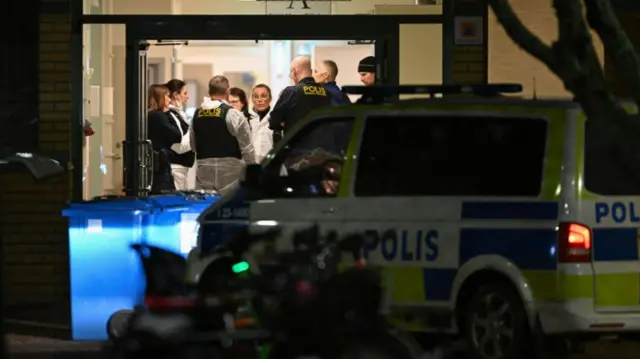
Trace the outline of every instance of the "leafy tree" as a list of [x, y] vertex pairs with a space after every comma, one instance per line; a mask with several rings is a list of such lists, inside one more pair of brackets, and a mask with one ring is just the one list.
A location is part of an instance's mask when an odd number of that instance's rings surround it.
[[599, 134], [608, 138], [603, 138], [618, 159], [624, 158], [627, 164], [638, 168], [632, 171], [640, 180], [640, 122], [637, 114], [629, 114], [621, 105], [607, 85], [603, 69], [597, 57], [590, 30], [593, 29], [603, 43], [607, 61], [611, 61], [619, 74], [623, 75], [626, 84], [630, 90], [632, 99], [636, 105], [640, 105], [640, 58], [619, 21], [609, 0], [551, 0], [558, 20], [558, 39], [550, 46], [546, 45], [535, 35], [525, 27], [515, 13], [508, 0], [488, 0], [489, 5], [510, 38], [522, 49], [542, 62], [556, 75], [561, 79], [566, 89], [572, 93], [580, 104], [593, 125], [597, 126]]

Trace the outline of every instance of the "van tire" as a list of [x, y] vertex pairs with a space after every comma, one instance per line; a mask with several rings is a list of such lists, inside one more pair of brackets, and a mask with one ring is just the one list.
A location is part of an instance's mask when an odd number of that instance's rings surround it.
[[[526, 312], [521, 299], [510, 283], [495, 281], [485, 284], [481, 284], [471, 291], [471, 295], [464, 312], [464, 336], [468, 343], [469, 356], [474, 359], [518, 359], [530, 357], [533, 342]], [[496, 350], [497, 345], [500, 349]]]

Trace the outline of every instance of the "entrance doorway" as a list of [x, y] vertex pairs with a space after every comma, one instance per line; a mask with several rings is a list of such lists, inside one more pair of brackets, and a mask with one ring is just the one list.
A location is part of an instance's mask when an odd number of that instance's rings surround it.
[[[146, 132], [146, 92], [149, 84], [161, 79], [165, 80], [174, 77], [191, 80], [174, 70], [172, 60], [160, 62], [150, 56], [150, 46], [159, 40], [164, 43], [181, 43], [185, 41], [248, 42], [320, 42], [327, 41], [357, 44], [352, 49], [368, 47], [377, 58], [377, 79], [382, 84], [394, 85], [399, 84], [442, 83], [450, 67], [443, 64], [443, 58], [450, 58], [449, 47], [443, 45], [443, 15], [344, 15], [330, 16], [322, 15], [218, 16], [198, 16], [180, 15], [166, 16], [88, 15], [83, 17], [83, 23], [99, 23], [122, 24], [126, 25], [126, 73], [124, 85], [126, 96], [124, 114], [126, 139], [122, 147], [123, 161], [113, 161], [114, 165], [121, 164], [124, 168], [110, 173], [124, 173], [122, 185], [128, 195], [146, 195], [150, 184], [151, 153]], [[331, 57], [330, 48], [319, 50], [318, 57]], [[188, 80], [189, 90], [198, 88], [198, 83]], [[343, 69], [345, 73], [356, 69]], [[281, 66], [289, 67], [288, 63]]]

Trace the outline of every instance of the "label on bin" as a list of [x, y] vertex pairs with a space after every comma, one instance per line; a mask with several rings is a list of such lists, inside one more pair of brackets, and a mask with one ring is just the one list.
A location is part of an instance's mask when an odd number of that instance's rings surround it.
[[100, 219], [88, 219], [87, 224], [87, 233], [101, 233], [102, 231], [102, 220]]
[[249, 209], [249, 205], [245, 203], [240, 204], [235, 204], [234, 206], [226, 207], [221, 208], [218, 213], [219, 218], [224, 219], [248, 219], [250, 213]]
[[197, 219], [199, 215], [196, 213], [183, 213], [181, 216], [180, 228], [181, 236], [181, 241], [180, 246], [182, 254], [187, 254], [195, 247], [197, 243], [198, 233], [198, 226]]

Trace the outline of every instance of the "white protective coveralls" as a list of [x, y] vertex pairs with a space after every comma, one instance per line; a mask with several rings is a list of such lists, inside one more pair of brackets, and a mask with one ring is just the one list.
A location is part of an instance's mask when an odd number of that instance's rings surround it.
[[[196, 151], [196, 189], [210, 191], [215, 191], [222, 195], [233, 191], [239, 183], [240, 178], [244, 175], [244, 169], [247, 164], [256, 164], [255, 151], [251, 139], [251, 132], [248, 122], [240, 111], [234, 109], [230, 109], [227, 114], [225, 119], [228, 131], [232, 136], [236, 137], [243, 160], [231, 157], [223, 158], [211, 158], [199, 159]], [[202, 109], [214, 109], [219, 107], [223, 102], [219, 100], [215, 100], [205, 99], [202, 105]], [[196, 148], [196, 138], [193, 123], [190, 129], [190, 139], [191, 147], [195, 152]]]
[[253, 110], [249, 111], [251, 117], [249, 120], [251, 131], [252, 142], [254, 146], [257, 163], [261, 163], [268, 153], [273, 147], [273, 131], [269, 129], [269, 114], [265, 115], [263, 119], [261, 120], [259, 115]]
[[[191, 168], [172, 163], [171, 166], [172, 173], [176, 190], [186, 190], [190, 189], [188, 182], [188, 172]], [[182, 140], [180, 143], [176, 143], [171, 146], [171, 149], [178, 154], [182, 154], [191, 151], [189, 133], [183, 133], [180, 119], [176, 118], [174, 113], [170, 111], [170, 116], [176, 123], [176, 125], [181, 132], [182, 136]], [[188, 124], [188, 118], [185, 112], [180, 108], [171, 104], [169, 108], [178, 112], [184, 122]]]

